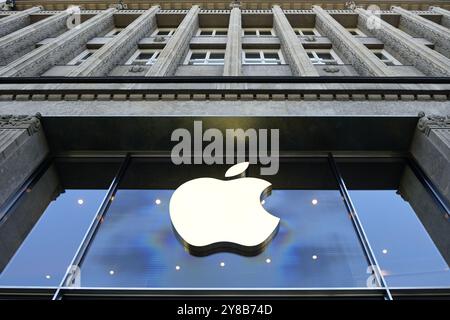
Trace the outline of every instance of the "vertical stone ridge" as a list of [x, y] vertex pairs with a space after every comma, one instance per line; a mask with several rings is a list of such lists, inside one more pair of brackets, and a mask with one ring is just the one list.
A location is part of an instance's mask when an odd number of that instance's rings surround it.
[[223, 76], [237, 76], [241, 75], [242, 55], [242, 33], [241, 10], [237, 7], [233, 7], [230, 13], [229, 24], [227, 36], [227, 40], [224, 63], [224, 69]]

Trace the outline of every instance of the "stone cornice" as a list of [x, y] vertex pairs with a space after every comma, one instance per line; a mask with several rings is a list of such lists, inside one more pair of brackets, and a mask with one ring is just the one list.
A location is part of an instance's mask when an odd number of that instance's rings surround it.
[[443, 116], [441, 115], [427, 115], [426, 116], [424, 112], [420, 112], [422, 113], [419, 113], [419, 117], [421, 117], [418, 122], [417, 128], [426, 135], [428, 136], [431, 130], [434, 129], [443, 129], [450, 130], [450, 115]]
[[[125, 0], [123, 4], [126, 4], [128, 9], [147, 9], [154, 5], [160, 5], [162, 9], [189, 9], [194, 4], [198, 4], [203, 9], [213, 9], [217, 10], [230, 9], [231, 0], [200, 0], [196, 1], [184, 0], [139, 0], [129, 1]], [[309, 9], [314, 5], [319, 5], [326, 9], [344, 9], [346, 5], [346, 1], [338, 0], [324, 0], [320, 1], [300, 0], [280, 0], [276, 1], [240, 0], [240, 8], [244, 10], [251, 9], [271, 9], [274, 4], [280, 5], [284, 10], [295, 9]], [[37, 0], [16, 0], [16, 9], [23, 10], [38, 5], [42, 5], [47, 10], [63, 10], [69, 5], [79, 5], [88, 10], [99, 9], [105, 9], [112, 5], [118, 4], [118, 0], [55, 0], [51, 1]], [[382, 10], [386, 10], [393, 6], [400, 6], [409, 10], [427, 10], [429, 6], [435, 6], [447, 9], [450, 9], [450, 3], [445, 0], [432, 0], [428, 1], [412, 0], [399, 0], [395, 1], [383, 0], [360, 0], [356, 1], [359, 6], [366, 7], [369, 5], [378, 5]]]

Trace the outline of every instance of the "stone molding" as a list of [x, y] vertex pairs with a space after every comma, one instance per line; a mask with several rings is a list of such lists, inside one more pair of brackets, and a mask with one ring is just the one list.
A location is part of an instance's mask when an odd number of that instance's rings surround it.
[[22, 28], [26, 27], [30, 22], [30, 14], [38, 12], [44, 9], [40, 6], [36, 6], [29, 9], [22, 11], [16, 13], [0, 19], [0, 38]]
[[[403, 63], [412, 65], [425, 74], [431, 76], [450, 76], [450, 60], [444, 56], [422, 44], [418, 43], [414, 38], [409, 35], [363, 9], [358, 8], [354, 10], [358, 13], [358, 28], [374, 36], [384, 43], [384, 45], [390, 49], [389, 52], [395, 57]], [[375, 18], [381, 27], [369, 30], [364, 26], [368, 26], [368, 20]]]
[[398, 13], [401, 15], [399, 24], [400, 28], [405, 30], [413, 35], [417, 35], [422, 37], [426, 39], [435, 44], [435, 49], [442, 54], [448, 58], [450, 58], [450, 39], [449, 30], [445, 27], [433, 22], [414, 13], [399, 7], [394, 6], [391, 10]]
[[40, 123], [41, 116], [38, 112], [35, 116], [25, 115], [0, 115], [0, 129], [26, 129], [30, 136], [38, 132], [41, 128], [41, 121]]
[[444, 9], [439, 7], [430, 7], [430, 9], [431, 11], [442, 15], [441, 23], [444, 27], [449, 28], [450, 28], [450, 11]]
[[159, 10], [159, 6], [154, 6], [141, 15], [130, 24], [110, 41], [104, 45], [77, 68], [66, 76], [74, 77], [81, 76], [104, 76], [127, 56], [132, 52], [133, 48], [137, 48], [139, 40], [156, 28], [156, 14]]
[[422, 111], [419, 115], [420, 119], [419, 119], [417, 127], [419, 131], [423, 132], [428, 137], [432, 129], [439, 129], [450, 130], [450, 115], [443, 116], [439, 115], [426, 115]]
[[298, 76], [318, 76], [318, 72], [314, 67], [309, 58], [299, 39], [295, 33], [280, 6], [274, 5], [272, 9], [273, 13], [273, 23], [276, 33], [280, 40], [281, 46], [285, 59], [287, 60], [293, 75]]
[[333, 48], [348, 62], [350, 62], [360, 75], [367, 76], [393, 76], [393, 75], [384, 63], [379, 60], [370, 50], [357, 40], [325, 10], [318, 6], [313, 6], [313, 10], [316, 15], [316, 27], [320, 33], [325, 35], [329, 38], [333, 45]]
[[166, 45], [159, 55], [157, 60], [148, 71], [145, 76], [156, 76], [158, 77], [174, 75], [176, 69], [186, 54], [189, 49], [190, 41], [195, 32], [198, 28], [199, 24], [199, 17], [200, 7], [197, 5], [193, 5], [182, 21], [173, 35], [168, 41]]

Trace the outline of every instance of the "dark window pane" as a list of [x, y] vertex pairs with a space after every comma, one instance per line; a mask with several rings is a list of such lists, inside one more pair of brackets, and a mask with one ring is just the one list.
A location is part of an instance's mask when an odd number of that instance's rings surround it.
[[150, 59], [153, 55], [155, 53], [151, 52], [147, 53], [141, 52], [136, 59], [141, 60], [146, 60]]
[[450, 286], [450, 273], [448, 263], [450, 256], [444, 239], [441, 235], [446, 234], [450, 231], [448, 222], [445, 218], [444, 214], [427, 192], [408, 165], [401, 159], [360, 160], [352, 159], [341, 159], [338, 164], [348, 188], [352, 199], [363, 224], [372, 247], [389, 286], [394, 287], [407, 287]]
[[210, 59], [224, 59], [224, 53], [210, 53]]
[[332, 55], [329, 53], [324, 53], [318, 52], [317, 55], [319, 58], [327, 60], [331, 60], [334, 59]]
[[193, 54], [192, 52], [191, 59], [205, 59], [206, 57], [206, 53], [202, 53], [194, 52]]
[[256, 31], [254, 30], [244, 30], [244, 35], [249, 36], [256, 35]]
[[225, 36], [227, 35], [227, 31], [225, 30], [217, 30], [215, 34], [217, 36]]
[[303, 35], [314, 35], [314, 32], [311, 30], [304, 30], [302, 31]]
[[169, 35], [170, 31], [166, 31], [160, 30], [157, 32], [157, 35], [161, 36], [168, 35]]
[[245, 54], [246, 58], [251, 59], [260, 59], [260, 53], [258, 52], [246, 52]]
[[271, 31], [267, 30], [260, 30], [259, 33], [261, 36], [272, 36], [272, 35]]
[[310, 58], [314, 58], [314, 57], [313, 53], [309, 52], [307, 52], [308, 57]]
[[61, 281], [84, 235], [95, 216], [98, 208], [120, 164], [119, 160], [95, 159], [60, 159], [53, 164], [34, 185], [31, 190], [23, 195], [16, 206], [8, 214], [7, 218], [0, 226], [0, 241], [2, 249], [0, 253], [0, 285], [7, 286], [57, 286]]
[[374, 52], [374, 54], [381, 60], [383, 60], [388, 59], [380, 52]]
[[213, 33], [213, 31], [205, 30], [201, 30], [201, 31], [200, 35], [205, 36], [211, 36]]
[[264, 54], [265, 59], [279, 59], [279, 57], [278, 53], [274, 53], [266, 52]]
[[[194, 257], [186, 251], [173, 232], [169, 216], [169, 204], [174, 188], [191, 179], [201, 177], [211, 177], [222, 179], [228, 166], [221, 165], [209, 166], [174, 166], [168, 162], [157, 162], [144, 159], [134, 159], [126, 173], [113, 202], [81, 266], [81, 286], [124, 287], [203, 287], [211, 288], [226, 287], [291, 287], [366, 287], [368, 278], [366, 258], [362, 250], [326, 159], [304, 159], [280, 164], [280, 172], [275, 176], [266, 177], [275, 187], [271, 195], [265, 199], [265, 209], [282, 220], [278, 233], [261, 254], [252, 258], [230, 253], [218, 253], [203, 257]], [[259, 166], [250, 167], [249, 176], [259, 177]], [[222, 260], [225, 264], [224, 268], [219, 265]]]

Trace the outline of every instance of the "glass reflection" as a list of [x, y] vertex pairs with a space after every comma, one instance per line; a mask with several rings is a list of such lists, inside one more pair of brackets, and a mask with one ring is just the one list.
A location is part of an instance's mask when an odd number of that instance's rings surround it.
[[[105, 194], [106, 189], [111, 181], [118, 166], [119, 162], [115, 161], [110, 162], [103, 160], [99, 162], [94, 159], [79, 159], [75, 160], [61, 159], [55, 161], [31, 189], [24, 194], [15, 206], [0, 223], [0, 230], [1, 246], [0, 255], [4, 268], [0, 275], [0, 286], [57, 286], [61, 281], [77, 249]], [[93, 174], [99, 167], [103, 168], [101, 174], [97, 175]]]
[[359, 160], [343, 159], [339, 161], [339, 166], [354, 204], [359, 215], [388, 285], [392, 287], [443, 287], [450, 286], [450, 274], [448, 264], [442, 255], [449, 254], [439, 241], [444, 233], [442, 228], [448, 228], [448, 223], [445, 219], [443, 213], [435, 203], [409, 167], [402, 159], [392, 160]]
[[[277, 235], [262, 253], [254, 257], [246, 257], [231, 253], [218, 253], [203, 257], [196, 257], [189, 254], [178, 240], [172, 229], [169, 214], [169, 204], [173, 189], [153, 189], [166, 183], [179, 173], [174, 166], [167, 180], [156, 180], [154, 176], [168, 170], [140, 159], [131, 165], [81, 265], [81, 287], [160, 287], [251, 288], [278, 287], [282, 288], [305, 287], [365, 287], [367, 283], [367, 262], [339, 193], [334, 186], [333, 180], [308, 180], [313, 177], [332, 177], [326, 161], [318, 163], [308, 161], [292, 164], [286, 164], [278, 179], [270, 180], [276, 189], [282, 182], [292, 188], [297, 184], [297, 189], [274, 190], [265, 201], [266, 210], [281, 218], [281, 225]], [[193, 177], [212, 175], [199, 171], [191, 173]], [[303, 183], [283, 179], [287, 174]], [[318, 199], [316, 205], [311, 204], [313, 199]], [[109, 270], [114, 270], [114, 277], [110, 275]], [[311, 189], [312, 185], [323, 189]], [[218, 172], [226, 172], [219, 167]], [[155, 199], [159, 199], [160, 203], [156, 204]]]

